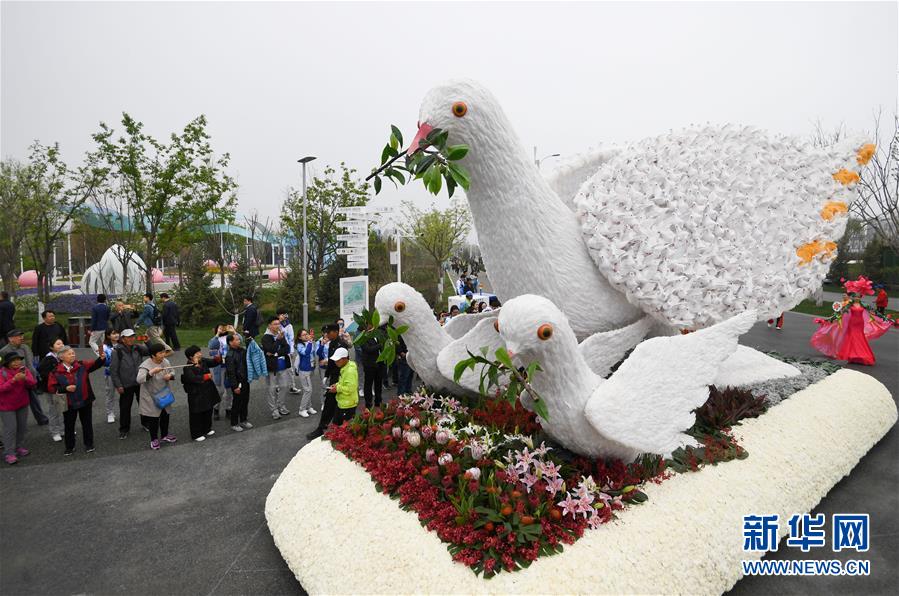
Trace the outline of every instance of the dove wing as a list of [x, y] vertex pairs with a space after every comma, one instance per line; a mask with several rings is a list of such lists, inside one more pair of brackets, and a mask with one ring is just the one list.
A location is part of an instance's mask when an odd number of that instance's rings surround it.
[[563, 159], [554, 170], [544, 177], [551, 188], [568, 207], [574, 210], [574, 199], [583, 183], [596, 173], [600, 166], [608, 161], [617, 154], [618, 148], [600, 148], [571, 156]]
[[497, 318], [499, 312], [498, 308], [493, 310], [480, 313], [463, 314], [455, 317], [446, 322], [443, 328], [445, 332], [455, 339], [461, 338], [478, 324], [481, 320]]
[[600, 166], [596, 174], [582, 186], [574, 200], [582, 234], [597, 267], [615, 288], [652, 317], [676, 327], [694, 329], [708, 327], [744, 310], [755, 309], [761, 318], [769, 318], [793, 307], [820, 286], [836, 253], [836, 243], [845, 232], [849, 207], [853, 201], [863, 139], [857, 137], [831, 147], [817, 148], [795, 138], [774, 136], [750, 127], [707, 126], [647, 139], [626, 148]]
[[602, 377], [606, 377], [613, 366], [624, 358], [627, 351], [632, 349], [645, 337], [654, 322], [650, 317], [646, 316], [634, 323], [622, 328], [606, 332], [599, 332], [587, 338], [578, 345], [581, 355], [594, 373]]
[[611, 377], [596, 389], [585, 407], [585, 414], [589, 422], [604, 436], [640, 451], [668, 456], [679, 447], [692, 443], [692, 439], [683, 433], [695, 422], [694, 410], [704, 404], [721, 363], [736, 350], [739, 335], [749, 330], [755, 321], [756, 312], [747, 311], [712, 327], [684, 335], [652, 338], [641, 343]]
[[[440, 374], [453, 383], [454, 370], [457, 363], [470, 357], [468, 351], [474, 354], [480, 354], [482, 348], [487, 347], [487, 356], [492, 359], [497, 349], [505, 344], [496, 330], [492, 319], [484, 319], [479, 322], [465, 335], [453, 341], [441, 350], [437, 357], [437, 364]], [[457, 384], [473, 394], [479, 394], [481, 367], [477, 367], [473, 370], [467, 368]]]

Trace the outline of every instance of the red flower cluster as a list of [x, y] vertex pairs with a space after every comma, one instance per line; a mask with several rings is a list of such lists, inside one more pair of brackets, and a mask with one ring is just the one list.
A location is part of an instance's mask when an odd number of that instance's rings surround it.
[[518, 400], [514, 405], [504, 399], [486, 400], [482, 406], [471, 411], [472, 421], [482, 426], [493, 427], [508, 433], [520, 433], [526, 435], [532, 435], [538, 431], [540, 427], [536, 420], [536, 415], [523, 407]]
[[[446, 543], [454, 559], [489, 577], [503, 570], [512, 571], [525, 567], [540, 556], [561, 552], [563, 544], [570, 544], [582, 536], [587, 526], [586, 515], [562, 515], [554, 500], [542, 479], [528, 488], [517, 482], [488, 456], [473, 459], [466, 439], [438, 441], [437, 426], [429, 419], [433, 414], [415, 407], [392, 402], [385, 409], [365, 412], [350, 423], [330, 428], [325, 435], [334, 447], [365, 468], [381, 491], [398, 500], [404, 509], [415, 511], [423, 525]], [[652, 473], [635, 464], [626, 465], [619, 461], [594, 461], [582, 458], [564, 468], [567, 486], [574, 487], [588, 474], [599, 484], [611, 487], [624, 501], [639, 502], [646, 497], [633, 487], [651, 477], [662, 478], [656, 468]], [[539, 428], [530, 412], [502, 401], [487, 401], [488, 405], [469, 414], [456, 413], [457, 422], [464, 426], [470, 421], [481, 425], [531, 434]], [[613, 518], [613, 511], [624, 507], [618, 500], [597, 512], [603, 523]], [[642, 499], [630, 499], [628, 495], [642, 495]]]

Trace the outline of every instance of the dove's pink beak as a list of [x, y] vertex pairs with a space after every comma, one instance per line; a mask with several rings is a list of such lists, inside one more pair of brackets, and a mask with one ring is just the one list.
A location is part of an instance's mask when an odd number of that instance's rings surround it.
[[419, 150], [419, 146], [422, 141], [424, 141], [433, 129], [432, 126], [426, 123], [418, 123], [418, 130], [416, 134], [408, 148], [406, 153], [410, 156]]

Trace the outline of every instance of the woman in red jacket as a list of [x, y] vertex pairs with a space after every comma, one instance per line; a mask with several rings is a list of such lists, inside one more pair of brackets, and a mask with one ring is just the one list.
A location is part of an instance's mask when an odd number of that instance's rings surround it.
[[89, 453], [94, 451], [92, 420], [92, 404], [95, 398], [90, 382], [89, 373], [99, 369], [103, 366], [105, 355], [102, 351], [95, 361], [78, 361], [73, 348], [65, 346], [56, 354], [60, 361], [56, 368], [50, 374], [47, 383], [48, 393], [67, 395], [67, 410], [63, 413], [64, 423], [64, 431], [65, 457], [74, 453], [75, 441], [75, 420], [80, 418], [85, 449]]
[[0, 371], [0, 419], [3, 425], [3, 439], [4, 459], [7, 464], [16, 464], [19, 458], [28, 455], [29, 451], [23, 446], [26, 432], [29, 401], [29, 392], [36, 384], [34, 377], [24, 364], [22, 357], [15, 353], [8, 353]]

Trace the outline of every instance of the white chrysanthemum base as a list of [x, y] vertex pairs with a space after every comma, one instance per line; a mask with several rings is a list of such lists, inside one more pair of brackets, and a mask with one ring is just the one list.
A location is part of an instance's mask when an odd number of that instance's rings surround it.
[[366, 471], [319, 439], [304, 447], [286, 467], [268, 496], [265, 513], [274, 541], [302, 586], [310, 593], [670, 593], [720, 594], [734, 585], [741, 577], [740, 561], [754, 556], [742, 551], [742, 515], [754, 513], [787, 516], [810, 511], [897, 420], [897, 407], [886, 388], [870, 376], [844, 369], [792, 396], [759, 419], [748, 420], [734, 429], [749, 458], [706, 468], [697, 473], [678, 474], [659, 485], [645, 486], [649, 501], [619, 513], [619, 519], [586, 534], [560, 555], [539, 559], [527, 569], [483, 580], [468, 568], [452, 561], [445, 544], [419, 524], [416, 514], [399, 509], [397, 502], [376, 491]]

